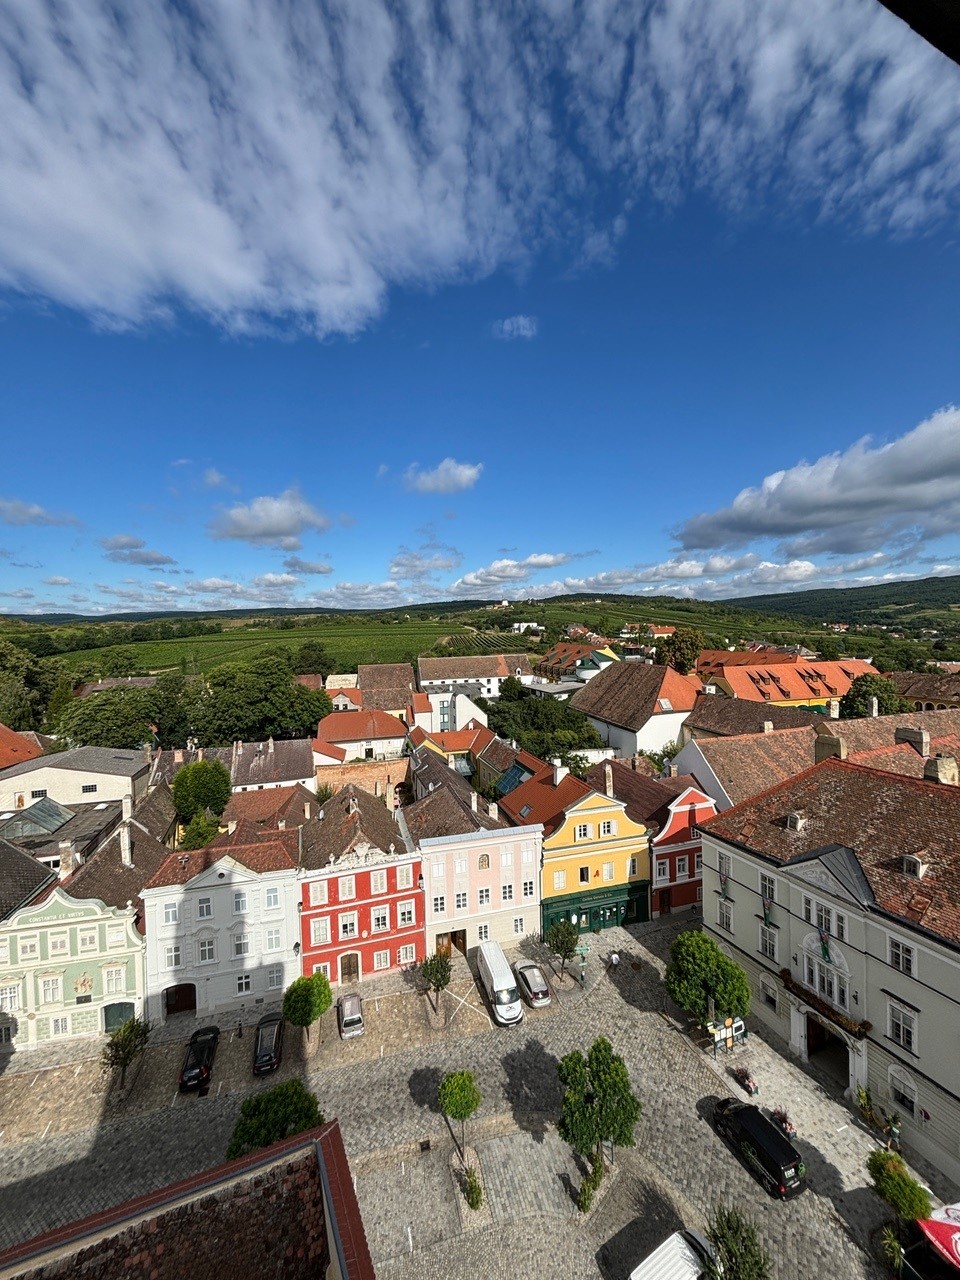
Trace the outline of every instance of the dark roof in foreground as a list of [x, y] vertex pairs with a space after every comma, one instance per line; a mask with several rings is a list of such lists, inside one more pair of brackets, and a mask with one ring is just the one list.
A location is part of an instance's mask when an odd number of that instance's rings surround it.
[[131, 865], [124, 864], [121, 851], [121, 835], [119, 829], [105, 845], [64, 882], [64, 890], [74, 898], [99, 900], [110, 906], [123, 909], [130, 903], [139, 908], [139, 895], [150, 879], [154, 876], [170, 853], [169, 849], [131, 821], [130, 826], [131, 848]]
[[822, 713], [801, 708], [762, 704], [751, 700], [712, 695], [700, 694], [682, 727], [689, 731], [698, 731], [706, 735], [729, 736], [764, 732], [764, 723], [771, 723], [776, 730], [820, 723], [824, 718]]
[[5, 840], [0, 840], [0, 919], [4, 919], [12, 912], [34, 897], [39, 890], [56, 879], [56, 875], [44, 865]]
[[51, 768], [134, 777], [150, 767], [150, 762], [141, 751], [87, 746], [82, 746], [50, 756], [40, 756], [2, 771], [4, 778], [26, 774], [42, 768]]
[[569, 699], [568, 705], [589, 716], [635, 732], [642, 728], [654, 714], [688, 711], [693, 708], [696, 697], [702, 686], [697, 677], [681, 675], [671, 668], [661, 665], [632, 662], [615, 662], [604, 669]]
[[314, 870], [320, 869], [369, 845], [387, 855], [404, 856], [407, 852], [401, 831], [383, 799], [374, 796], [354, 784], [349, 784], [323, 803], [315, 821], [304, 829], [301, 856], [301, 867]]
[[634, 771], [629, 764], [615, 761], [597, 763], [585, 774], [585, 780], [599, 793], [606, 794], [606, 767], [611, 768], [614, 799], [625, 802], [627, 815], [633, 820], [649, 827], [654, 823], [659, 829], [664, 823], [669, 805], [689, 788], [701, 789], [693, 775], [680, 775], [664, 778], [656, 778]]

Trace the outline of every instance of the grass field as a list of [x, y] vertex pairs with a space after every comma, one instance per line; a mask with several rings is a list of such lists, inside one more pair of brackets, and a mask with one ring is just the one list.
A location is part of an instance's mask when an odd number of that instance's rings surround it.
[[324, 645], [339, 670], [356, 670], [357, 663], [414, 661], [418, 655], [430, 649], [440, 637], [457, 634], [463, 630], [452, 623], [416, 621], [382, 624], [372, 622], [367, 624], [333, 622], [289, 630], [266, 628], [236, 629], [222, 634], [163, 641], [149, 641], [99, 649], [75, 651], [61, 656], [61, 660], [71, 669], [91, 664], [95, 667], [117, 648], [132, 656], [140, 673], [154, 673], [179, 669], [184, 661], [189, 672], [204, 673], [221, 664], [251, 658], [267, 646], [298, 647], [308, 641], [318, 641]]

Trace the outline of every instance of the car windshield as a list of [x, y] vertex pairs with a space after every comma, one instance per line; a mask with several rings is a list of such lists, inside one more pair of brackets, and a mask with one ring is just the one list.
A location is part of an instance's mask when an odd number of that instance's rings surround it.
[[359, 1015], [353, 1015], [343, 1017], [343, 1027], [351, 1027], [362, 1024], [362, 1017]]
[[519, 997], [515, 987], [511, 987], [496, 991], [495, 996], [495, 1003], [500, 1006], [509, 1005], [517, 1002]]

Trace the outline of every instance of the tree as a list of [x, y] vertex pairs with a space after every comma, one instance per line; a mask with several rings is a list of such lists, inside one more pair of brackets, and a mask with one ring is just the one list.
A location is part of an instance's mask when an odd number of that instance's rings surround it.
[[324, 681], [333, 672], [335, 664], [322, 643], [312, 639], [301, 644], [293, 656], [293, 669], [296, 674], [313, 674], [322, 676]]
[[420, 973], [423, 980], [427, 983], [428, 989], [433, 991], [437, 998], [434, 1008], [439, 1008], [439, 997], [449, 984], [452, 976], [452, 967], [449, 955], [442, 952], [437, 952], [421, 961]]
[[712, 1280], [722, 1276], [724, 1280], [769, 1280], [772, 1275], [772, 1263], [769, 1255], [760, 1242], [755, 1225], [743, 1216], [737, 1208], [718, 1205], [706, 1227], [706, 1237], [714, 1247], [716, 1262], [708, 1265], [706, 1275]]
[[706, 639], [701, 631], [688, 628], [678, 627], [673, 634], [657, 641], [655, 652], [656, 662], [661, 665], [673, 667], [679, 674], [687, 674], [695, 668], [700, 653], [706, 646]]
[[145, 1050], [151, 1030], [151, 1024], [145, 1019], [136, 1016], [123, 1023], [110, 1033], [109, 1039], [102, 1052], [102, 1064], [110, 1070], [120, 1072], [120, 1090], [124, 1087], [127, 1070]]
[[285, 992], [282, 1009], [284, 1018], [293, 1025], [300, 1027], [305, 1031], [308, 1047], [310, 1038], [310, 1027], [330, 1008], [332, 1001], [332, 994], [329, 982], [324, 974], [317, 972], [310, 976], [297, 978]]
[[717, 1018], [746, 1017], [750, 1007], [750, 991], [748, 979], [742, 969], [722, 953], [716, 943], [705, 934], [696, 930], [687, 930], [677, 935], [670, 946], [670, 962], [666, 969], [665, 984], [669, 995], [677, 1005], [694, 1015], [701, 1025], [708, 1020], [709, 999], [712, 995]]
[[565, 972], [566, 964], [573, 959], [579, 944], [579, 931], [577, 927], [565, 918], [551, 926], [547, 931], [544, 938], [545, 944], [550, 951], [561, 959], [561, 975]]
[[438, 1089], [438, 1100], [441, 1112], [446, 1118], [461, 1121], [461, 1138], [460, 1149], [461, 1159], [465, 1159], [465, 1122], [477, 1111], [483, 1100], [471, 1071], [460, 1071], [446, 1074], [440, 1082]]
[[74, 746], [85, 745], [109, 748], [135, 749], [152, 739], [151, 725], [154, 720], [153, 690], [122, 686], [108, 689], [81, 699], [73, 699], [59, 719], [58, 734]]
[[578, 1049], [565, 1056], [558, 1066], [559, 1079], [564, 1091], [558, 1128], [561, 1138], [580, 1154], [590, 1158], [595, 1172], [603, 1173], [603, 1143], [610, 1143], [617, 1148], [634, 1146], [634, 1128], [641, 1114], [641, 1104], [632, 1092], [628, 1073], [623, 1058], [613, 1052], [610, 1042], [604, 1037], [599, 1037], [585, 1056]]
[[181, 849], [187, 851], [204, 848], [216, 838], [219, 833], [219, 820], [206, 809], [195, 813], [185, 828], [180, 844]]
[[872, 699], [877, 698], [878, 715], [890, 715], [911, 710], [910, 704], [900, 697], [895, 687], [889, 680], [878, 674], [867, 673], [859, 676], [854, 679], [847, 693], [840, 699], [839, 710], [841, 718], [865, 717], [872, 715]]
[[[603, 745], [601, 738], [584, 714], [552, 698], [539, 698], [528, 691], [513, 678], [508, 677], [503, 682], [500, 699], [487, 704], [488, 723], [491, 730], [506, 740], [515, 740], [521, 748], [543, 759], [558, 757], [565, 763], [570, 754], [581, 750], [596, 749]], [[508, 696], [502, 696], [505, 688]]]
[[900, 1219], [911, 1220], [930, 1217], [932, 1205], [929, 1193], [920, 1183], [909, 1174], [906, 1164], [898, 1153], [881, 1148], [872, 1152], [867, 1160], [867, 1170], [877, 1194], [888, 1203]]
[[226, 1152], [227, 1159], [237, 1158], [259, 1149], [276, 1143], [323, 1124], [324, 1118], [320, 1111], [317, 1098], [308, 1091], [300, 1079], [292, 1079], [245, 1100]]
[[197, 760], [182, 767], [173, 778], [172, 793], [178, 816], [181, 821], [189, 822], [195, 815], [209, 810], [213, 815], [220, 816], [229, 801], [232, 791], [230, 773], [224, 765], [216, 760]]
[[244, 664], [223, 664], [210, 672], [198, 697], [195, 713], [195, 730], [203, 745], [225, 745], [237, 740], [260, 741], [269, 737], [282, 738], [311, 736], [315, 731], [317, 723], [331, 710], [330, 700], [324, 691], [310, 691], [294, 680], [289, 661], [276, 655], [269, 655]]

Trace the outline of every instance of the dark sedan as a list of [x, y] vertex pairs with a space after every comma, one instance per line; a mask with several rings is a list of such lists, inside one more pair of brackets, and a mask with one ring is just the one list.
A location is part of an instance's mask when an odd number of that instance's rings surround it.
[[214, 1025], [197, 1030], [190, 1039], [179, 1080], [179, 1086], [181, 1093], [193, 1088], [202, 1088], [209, 1085], [214, 1061], [220, 1036], [220, 1029]]

